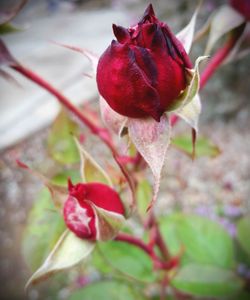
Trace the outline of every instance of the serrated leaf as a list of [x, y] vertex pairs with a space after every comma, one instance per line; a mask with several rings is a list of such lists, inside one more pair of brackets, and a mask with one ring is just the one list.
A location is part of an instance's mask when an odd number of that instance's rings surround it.
[[127, 285], [123, 282], [117, 281], [111, 280], [113, 281], [109, 281], [105, 280], [107, 281], [102, 281], [91, 284], [83, 288], [78, 290], [72, 294], [69, 298], [69, 300], [91, 300], [89, 299], [96, 300], [145, 300], [141, 292], [137, 291], [133, 286]]
[[129, 136], [137, 149], [145, 160], [149, 166], [153, 174], [154, 180], [154, 189], [153, 198], [151, 202], [150, 207], [154, 203], [157, 197], [159, 189], [160, 183], [161, 173], [164, 163], [166, 155], [170, 140], [170, 128], [167, 116], [163, 115], [160, 120], [160, 122], [156, 122], [153, 118], [143, 119], [135, 119], [129, 118], [128, 123]]
[[49, 152], [53, 159], [62, 164], [70, 164], [74, 163], [79, 162], [79, 157], [77, 149], [73, 139], [73, 135], [77, 135], [79, 131], [79, 127], [75, 122], [70, 119], [66, 110], [62, 109], [53, 123], [48, 137], [48, 148]]
[[101, 114], [103, 121], [107, 127], [113, 131], [115, 133], [120, 136], [122, 136], [123, 131], [126, 126], [126, 125], [128, 118], [121, 115], [114, 111], [103, 98], [104, 97], [100, 97], [100, 106]]
[[237, 225], [237, 238], [241, 246], [246, 253], [250, 256], [250, 237], [249, 239], [250, 231], [250, 216], [248, 215], [240, 219]]
[[153, 270], [153, 264], [151, 259], [145, 252], [138, 248], [130, 244], [122, 242], [116, 241], [109, 241], [104, 243], [98, 243], [97, 251], [94, 254], [93, 259], [93, 263], [98, 270], [102, 273], [107, 274], [117, 271], [118, 273], [126, 275], [139, 281], [146, 282], [154, 282], [156, 278], [156, 274]]
[[103, 209], [94, 205], [93, 206], [93, 207], [96, 213], [97, 220], [97, 224], [96, 226], [97, 230], [97, 234], [96, 239], [100, 241], [105, 241], [113, 239], [117, 234], [123, 225], [124, 225], [125, 219], [123, 215], [109, 211]]
[[[206, 137], [202, 136], [199, 136], [196, 142], [196, 157], [201, 157], [205, 156], [213, 158], [218, 156], [221, 152], [217, 145], [216, 145], [210, 140]], [[192, 143], [190, 136], [186, 135], [179, 135], [181, 136], [177, 136], [172, 139], [171, 144], [175, 146], [178, 149], [182, 151], [189, 156], [192, 157], [193, 148]]]
[[208, 41], [206, 47], [205, 54], [207, 55], [210, 53], [214, 46], [221, 37], [230, 32], [234, 29], [238, 27], [245, 22], [245, 20], [243, 16], [231, 7], [227, 5], [224, 5], [218, 9], [213, 15], [210, 20], [210, 29]]
[[83, 182], [100, 182], [108, 185], [112, 187], [113, 185], [111, 180], [109, 176], [104, 170], [94, 159], [83, 147], [75, 137], [75, 143], [78, 149], [80, 155], [81, 161], [80, 171], [82, 178]]
[[230, 270], [220, 268], [213, 266], [190, 264], [182, 267], [174, 278], [171, 283], [175, 288], [183, 292], [194, 296], [209, 297], [225, 297], [232, 296], [238, 293], [243, 287], [243, 283], [241, 279], [235, 274]]
[[199, 12], [201, 1], [200, 2], [193, 15], [188, 25], [181, 30], [176, 36], [180, 42], [181, 42], [185, 49], [187, 53], [189, 53], [192, 45], [194, 34], [195, 26], [198, 12]]
[[51, 251], [56, 242], [61, 235], [65, 229], [65, 224], [61, 215], [56, 212], [52, 203], [50, 194], [48, 190], [44, 188], [38, 195], [34, 202], [33, 206], [28, 216], [27, 224], [23, 233], [22, 248], [22, 252], [27, 263], [33, 272], [39, 267]]
[[160, 221], [160, 228], [164, 239], [167, 244], [168, 245], [172, 255], [177, 255], [181, 247], [184, 247], [185, 251], [183, 257], [183, 262], [187, 263], [187, 262], [191, 263], [206, 264], [224, 268], [232, 268], [235, 263], [233, 242], [229, 235], [221, 225], [214, 221], [194, 215], [175, 214], [177, 215], [164, 218]]
[[40, 268], [33, 274], [29, 280], [26, 285], [26, 289], [31, 285], [36, 284], [48, 278], [54, 274], [58, 272], [74, 266], [88, 256], [92, 251], [94, 249], [95, 243], [84, 240], [79, 238], [74, 234], [70, 231], [66, 230], [58, 241], [54, 248], [48, 257]]

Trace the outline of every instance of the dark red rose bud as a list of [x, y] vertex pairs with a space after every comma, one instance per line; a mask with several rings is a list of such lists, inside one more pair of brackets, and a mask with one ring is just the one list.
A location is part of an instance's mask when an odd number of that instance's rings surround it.
[[250, 21], [250, 0], [231, 0], [231, 4], [233, 8], [234, 8], [246, 18], [246, 20]]
[[177, 97], [185, 89], [187, 84], [186, 75], [186, 68], [192, 68], [191, 62], [182, 45], [173, 34], [170, 30], [167, 25], [157, 19], [154, 13], [151, 3], [146, 10], [142, 18], [137, 25], [127, 29], [120, 26], [113, 25], [113, 31], [117, 41], [113, 40], [111, 44], [102, 55], [99, 61], [97, 69], [97, 84], [100, 93], [112, 109], [122, 115], [133, 118], [143, 118], [151, 116], [158, 121], [164, 112], [170, 110], [173, 106]]
[[68, 198], [65, 203], [64, 208], [64, 219], [67, 226], [71, 231], [75, 233], [78, 237], [91, 240], [96, 240], [97, 232], [98, 230], [96, 221], [97, 217], [95, 209], [95, 206], [103, 209], [107, 211], [112, 212], [123, 215], [125, 213], [123, 205], [119, 196], [116, 191], [115, 191], [108, 186], [100, 183], [87, 183], [85, 184], [81, 183], [74, 185], [69, 180], [69, 194]]

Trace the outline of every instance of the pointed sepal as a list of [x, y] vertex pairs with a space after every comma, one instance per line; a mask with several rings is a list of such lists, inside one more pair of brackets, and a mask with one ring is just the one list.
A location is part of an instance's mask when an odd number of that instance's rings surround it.
[[66, 230], [62, 235], [56, 244], [54, 248], [47, 258], [43, 264], [31, 277], [28, 281], [25, 287], [26, 290], [32, 285], [36, 284], [48, 278], [54, 274], [58, 272], [69, 268], [74, 266], [80, 262], [90, 254], [93, 250], [95, 246], [95, 242], [90, 242], [79, 238], [73, 233], [68, 230]]

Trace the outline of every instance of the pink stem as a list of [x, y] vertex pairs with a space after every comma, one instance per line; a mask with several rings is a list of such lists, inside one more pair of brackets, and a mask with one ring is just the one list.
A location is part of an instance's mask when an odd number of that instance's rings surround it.
[[107, 129], [98, 127], [94, 124], [87, 118], [84, 115], [78, 108], [71, 103], [69, 99], [68, 99], [61, 93], [49, 83], [41, 77], [32, 71], [19, 64], [14, 64], [10, 66], [15, 70], [23, 75], [30, 80], [34, 82], [46, 90], [57, 98], [59, 102], [63, 105], [76, 116], [90, 129], [92, 133], [96, 135], [108, 146], [112, 153], [114, 158], [127, 181], [131, 190], [132, 196], [132, 200], [131, 207], [135, 206], [135, 194], [134, 185], [133, 181], [126, 168], [119, 160], [119, 156], [111, 140], [110, 134]]
[[154, 256], [154, 252], [150, 246], [145, 243], [140, 239], [130, 235], [123, 233], [119, 233], [115, 238], [116, 241], [120, 241], [128, 243], [136, 246], [145, 252], [150, 256]]
[[200, 90], [202, 89], [210, 78], [225, 60], [232, 49], [235, 45], [237, 41], [239, 36], [235, 34], [232, 34], [228, 39], [224, 45], [216, 51], [216, 52], [212, 57], [204, 70], [201, 75], [200, 82]]
[[135, 246], [139, 248], [149, 255], [153, 262], [156, 269], [167, 270], [169, 270], [176, 267], [179, 263], [179, 257], [180, 256], [171, 258], [170, 260], [166, 262], [161, 260], [156, 254], [151, 244], [147, 244], [145, 243], [140, 239], [130, 235], [123, 233], [119, 233], [115, 238], [116, 241], [126, 242], [127, 243]]
[[70, 111], [76, 116], [90, 129], [92, 133], [96, 135], [113, 151], [113, 147], [114, 148], [109, 139], [109, 135], [107, 131], [103, 128], [100, 128], [96, 126], [87, 118], [84, 115], [78, 108], [71, 103], [69, 99], [68, 99], [49, 83], [41, 77], [32, 71], [23, 66], [19, 64], [14, 64], [16, 65], [11, 65], [12, 68], [23, 75], [30, 80], [42, 87], [57, 98], [60, 103], [62, 104]]

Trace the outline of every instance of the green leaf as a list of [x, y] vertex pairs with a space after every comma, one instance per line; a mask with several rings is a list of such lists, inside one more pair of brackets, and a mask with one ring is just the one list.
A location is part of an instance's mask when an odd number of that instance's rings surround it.
[[140, 293], [134, 288], [121, 282], [115, 281], [99, 281], [101, 282], [94, 283], [87, 286], [79, 290], [78, 290], [69, 297], [69, 300], [141, 300], [145, 299], [142, 295], [141, 293]]
[[152, 198], [152, 190], [151, 186], [148, 181], [144, 179], [144, 180], [139, 181], [136, 191], [137, 207], [139, 213], [142, 218], [146, 217], [148, 215], [147, 210], [148, 207]]
[[240, 219], [240, 220], [237, 225], [237, 237], [240, 244], [244, 251], [250, 256], [250, 240], [249, 235], [250, 237], [250, 217], [249, 215]]
[[177, 254], [181, 247], [184, 247], [185, 253], [184, 251], [183, 262], [193, 262], [201, 264], [208, 264], [224, 268], [231, 268], [235, 265], [233, 243], [229, 235], [220, 224], [217, 223], [208, 219], [193, 215], [176, 214], [176, 215], [164, 218], [160, 221], [160, 226], [164, 239], [169, 247], [170, 250], [173, 255]]
[[110, 241], [103, 243], [98, 243], [98, 251], [96, 251], [94, 256], [93, 263], [100, 272], [109, 274], [114, 269], [123, 274], [143, 282], [151, 282], [155, 280], [156, 276], [155, 272], [153, 271], [153, 267], [152, 262], [148, 255], [141, 250], [134, 246], [126, 243], [115, 241]]
[[[196, 157], [202, 157], [204, 156], [213, 158], [218, 156], [221, 152], [217, 145], [216, 145], [210, 140], [207, 137], [203, 136], [199, 136], [196, 141]], [[172, 140], [172, 145], [173, 145], [177, 148], [182, 151], [189, 156], [192, 157], [193, 148], [192, 141], [191, 137], [188, 135], [181, 135], [174, 137]]]
[[73, 184], [77, 184], [77, 183], [81, 182], [81, 178], [79, 173], [80, 172], [75, 170], [69, 169], [71, 170], [64, 170], [64, 171], [57, 174], [51, 179], [51, 181], [53, 184], [66, 187], [68, 184], [68, 178], [70, 178]]
[[195, 296], [208, 297], [225, 297], [232, 296], [236, 294], [242, 289], [243, 283], [239, 277], [235, 275], [232, 271], [219, 268], [214, 266], [210, 266], [190, 264], [183, 267], [180, 270], [174, 278], [171, 283], [174, 287], [181, 291]]
[[250, 298], [250, 293], [248, 292], [243, 291], [238, 295], [237, 296], [237, 300], [249, 300]]
[[112, 187], [112, 182], [109, 176], [103, 169], [94, 159], [80, 144], [76, 138], [75, 142], [79, 152], [81, 160], [81, 165], [80, 169], [83, 182], [101, 182], [108, 185]]
[[0, 24], [0, 35], [11, 33], [20, 31], [23, 29], [16, 27], [10, 23], [6, 23], [4, 24]]
[[62, 235], [56, 244], [52, 251], [39, 269], [33, 274], [29, 280], [26, 285], [26, 290], [30, 285], [35, 284], [48, 278], [54, 274], [58, 272], [66, 269], [71, 267], [75, 265], [85, 258], [91, 253], [94, 248], [95, 244], [94, 242], [89, 242], [89, 241], [78, 238], [75, 234], [68, 230], [66, 230]]
[[62, 216], [58, 214], [55, 210], [50, 194], [48, 190], [44, 188], [39, 194], [37, 198], [34, 203], [33, 207], [29, 215], [27, 224], [23, 234], [22, 251], [25, 259], [28, 265], [31, 269], [33, 271], [38, 268], [50, 252], [54, 245], [65, 229], [65, 225]]
[[79, 131], [79, 127], [75, 122], [70, 119], [66, 111], [63, 108], [52, 125], [48, 138], [48, 148], [49, 152], [53, 159], [62, 164], [70, 164], [74, 163], [79, 162], [80, 159], [77, 148], [74, 142], [73, 135], [77, 135]]

